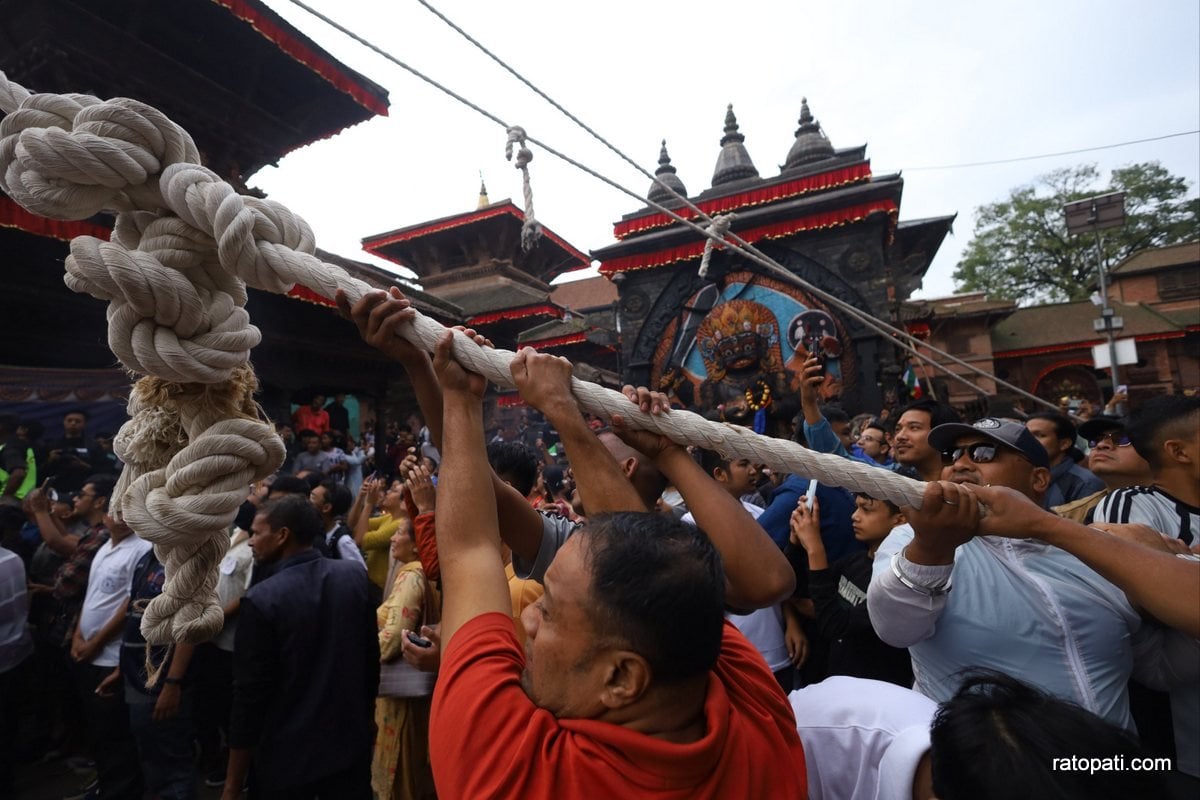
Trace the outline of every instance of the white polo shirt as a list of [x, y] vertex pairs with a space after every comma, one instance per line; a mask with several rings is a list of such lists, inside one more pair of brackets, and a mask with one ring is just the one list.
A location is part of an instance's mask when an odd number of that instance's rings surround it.
[[[88, 640], [109, 622], [125, 600], [130, 597], [133, 571], [140, 558], [152, 548], [152, 544], [131, 533], [117, 544], [110, 538], [96, 553], [90, 569], [85, 597], [79, 620], [80, 636]], [[118, 665], [122, 637], [120, 629], [95, 656], [90, 663], [96, 666], [113, 667]]]

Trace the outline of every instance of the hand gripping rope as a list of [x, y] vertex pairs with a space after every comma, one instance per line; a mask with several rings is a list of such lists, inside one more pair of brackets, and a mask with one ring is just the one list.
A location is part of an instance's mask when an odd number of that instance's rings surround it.
[[[257, 383], [247, 357], [261, 337], [245, 312], [246, 286], [283, 294], [299, 283], [329, 299], [342, 289], [353, 302], [376, 289], [315, 257], [315, 238], [306, 222], [275, 201], [243, 196], [202, 165], [192, 137], [158, 110], [132, 99], [31, 93], [0, 75], [0, 188], [31, 213], [62, 220], [82, 220], [103, 210], [117, 214], [111, 242], [81, 235], [71, 242], [65, 281], [70, 289], [108, 301], [109, 346], [129, 371], [141, 375], [128, 402], [130, 417], [113, 446], [126, 465], [114, 494], [113, 509], [141, 536], [152, 542], [168, 573], [163, 593], [147, 607], [141, 630], [150, 644], [205, 641], [220, 629], [223, 616], [215, 594], [216, 568], [228, 545], [226, 532], [251, 482], [273, 473], [283, 461], [284, 447], [252, 399]], [[681, 444], [695, 445], [906, 505], [920, 505], [924, 483], [880, 469], [679, 411], [656, 417], [643, 412], [618, 392], [574, 379], [572, 389], [582, 408], [602, 417], [620, 413], [632, 427], [661, 433]], [[482, 348], [457, 331], [453, 348], [455, 360], [501, 387], [514, 387], [509, 368], [512, 352]], [[446, 329], [420, 314], [398, 334], [429, 352]]]

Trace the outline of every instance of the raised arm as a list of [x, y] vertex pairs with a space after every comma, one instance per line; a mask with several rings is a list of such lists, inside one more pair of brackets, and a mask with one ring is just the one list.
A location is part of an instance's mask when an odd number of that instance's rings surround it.
[[913, 532], [906, 527], [897, 528], [884, 540], [876, 554], [874, 572], [867, 594], [867, 604], [872, 625], [881, 640], [894, 647], [908, 647], [932, 636], [946, 603], [953, 570], [956, 548], [974, 536], [979, 526], [979, 507], [966, 487], [949, 482], [930, 482], [925, 489], [920, 510], [907, 507], [903, 509]]
[[502, 559], [495, 497], [491, 489], [492, 477], [485, 450], [481, 399], [488, 383], [482, 376], [466, 371], [450, 357], [452, 334], [448, 331], [436, 346], [434, 365], [442, 385], [445, 427], [437, 499], [437, 544], [443, 584], [442, 641], [448, 650], [458, 629], [474, 617], [491, 612], [511, 615], [511, 601]]
[[[752, 609], [770, 606], [790, 596], [795, 586], [794, 573], [781, 551], [738, 500], [707, 474], [683, 447], [660, 435], [628, 428], [620, 415], [614, 415], [612, 422], [614, 430], [630, 446], [649, 457], [684, 499], [697, 524], [707, 535], [721, 555], [727, 579], [726, 603], [739, 609]], [[646, 411], [656, 414], [669, 413], [669, 404], [663, 395], [625, 386], [626, 395]]]
[[[1015, 491], [999, 487], [971, 487], [988, 508], [988, 515], [980, 522], [981, 533], [1011, 537], [1015, 536], [1036, 538], [1067, 551], [1124, 591], [1132, 604], [1140, 607], [1162, 622], [1193, 637], [1200, 638], [1200, 562], [1142, 544], [1096, 528], [1091, 528], [1043, 510]], [[1107, 526], [1116, 532], [1121, 526], [1114, 526]]]
[[565, 359], [524, 348], [518, 352], [511, 365], [514, 380], [524, 400], [542, 413], [557, 430], [571, 463], [585, 510], [589, 514], [608, 512], [649, 510], [616, 460], [587, 424], [571, 391], [571, 364]]
[[[416, 316], [411, 304], [396, 288], [387, 292], [370, 293], [351, 306], [344, 292], [338, 291], [337, 299], [342, 315], [353, 321], [364, 341], [402, 364], [410, 378], [419, 406], [428, 426], [433, 444], [442, 450], [443, 424], [443, 409], [442, 388], [428, 356], [396, 334], [397, 330]], [[501, 533], [505, 541], [514, 552], [532, 562], [536, 557], [542, 538], [542, 527], [540, 517], [521, 496], [493, 475], [491, 479], [496, 501]], [[482, 337], [476, 337], [476, 342], [485, 343]]]
[[338, 307], [344, 317], [353, 321], [364, 341], [400, 363], [408, 374], [419, 406], [428, 426], [431, 440], [435, 447], [441, 448], [443, 424], [443, 408], [441, 390], [428, 355], [396, 334], [400, 327], [411, 322], [416, 315], [410, 301], [397, 288], [393, 287], [386, 291], [368, 293], [352, 306], [342, 289], [337, 292]]
[[31, 490], [25, 500], [34, 516], [34, 520], [37, 526], [41, 537], [52, 551], [63, 557], [69, 557], [74, 553], [80, 537], [68, 533], [60, 519], [51, 513], [49, 498], [44, 494], [44, 488]]

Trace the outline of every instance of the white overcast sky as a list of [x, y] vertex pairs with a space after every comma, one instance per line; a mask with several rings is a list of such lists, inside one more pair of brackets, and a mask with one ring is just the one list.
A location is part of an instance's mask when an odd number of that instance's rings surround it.
[[[1102, 170], [1153, 159], [1187, 180], [1193, 197], [1200, 181], [1200, 137], [1194, 135], [1094, 152], [987, 167], [928, 170], [923, 167], [1054, 153], [1200, 129], [1200, 4], [1196, 0], [948, 2], [811, 2], [804, 0], [696, 2], [436, 0], [435, 6], [649, 171], [653, 171], [663, 137], [690, 195], [708, 188], [719, 149], [726, 103], [732, 102], [749, 152], [762, 177], [775, 177], [793, 140], [802, 96], [838, 148], [866, 143], [874, 174], [905, 174], [901, 220], [957, 213], [959, 218], [925, 278], [924, 297], [953, 292], [951, 274], [974, 228], [974, 209], [1056, 167], [1095, 162]], [[291, 154], [249, 179], [310, 221], [321, 248], [367, 261], [359, 240], [367, 236], [474, 208], [481, 169], [492, 200], [521, 197], [520, 175], [504, 158], [505, 130], [330, 28], [287, 0], [265, 1], [341, 61], [389, 89], [390, 117], [377, 118]], [[311, 6], [495, 114], [642, 195], [650, 182], [507, 74], [414, 0], [306, 0]], [[612, 223], [642, 204], [534, 147], [531, 171], [535, 210], [541, 221], [585, 252], [612, 243]]]

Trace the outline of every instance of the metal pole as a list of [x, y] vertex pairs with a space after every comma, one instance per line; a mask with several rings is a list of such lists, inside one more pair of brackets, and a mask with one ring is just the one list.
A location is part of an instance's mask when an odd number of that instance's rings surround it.
[[1115, 346], [1115, 340], [1112, 323], [1114, 312], [1109, 305], [1107, 290], [1106, 266], [1104, 262], [1101, 233], [1096, 229], [1096, 238], [1100, 294], [1102, 303], [1101, 312], [1104, 323], [1108, 346], [1113, 394], [1117, 393], [1117, 389], [1120, 385], [1120, 378]]

